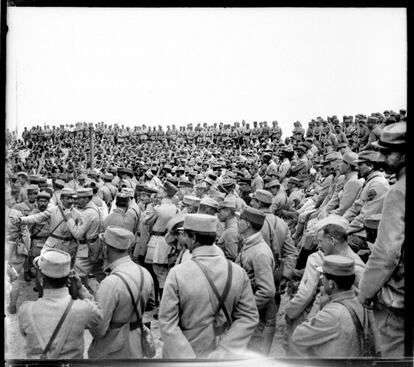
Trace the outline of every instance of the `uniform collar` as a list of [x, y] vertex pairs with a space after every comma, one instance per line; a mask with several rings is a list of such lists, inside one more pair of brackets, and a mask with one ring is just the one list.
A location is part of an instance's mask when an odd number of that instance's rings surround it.
[[260, 243], [260, 242], [264, 241], [263, 237], [261, 232], [260, 231], [244, 239], [242, 245], [242, 249], [245, 250]]
[[356, 296], [355, 292], [351, 288], [351, 290], [340, 292], [330, 296], [331, 303], [333, 301], [339, 301], [348, 299], [353, 298]]
[[47, 288], [43, 289], [43, 298], [48, 298], [52, 299], [59, 298], [64, 296], [69, 295], [69, 288], [65, 286], [65, 287], [55, 289], [51, 288]]
[[220, 256], [220, 253], [216, 247], [212, 246], [207, 246], [203, 245], [205, 246], [200, 246], [193, 249], [192, 253], [192, 257], [196, 257], [211, 256]]
[[119, 265], [130, 262], [131, 260], [129, 255], [126, 255], [116, 260], [110, 264], [106, 267], [106, 270], [110, 270], [110, 272], [113, 272]]

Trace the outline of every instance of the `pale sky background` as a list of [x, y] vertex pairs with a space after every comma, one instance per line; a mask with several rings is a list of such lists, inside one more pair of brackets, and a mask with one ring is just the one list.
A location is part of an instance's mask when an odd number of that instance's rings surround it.
[[342, 120], [342, 116], [406, 108], [407, 60], [406, 9], [374, 8], [319, 9], [315, 8], [188, 9], [31, 8], [8, 8], [7, 65], [7, 126], [21, 134], [24, 126], [73, 123], [77, 121], [116, 123], [132, 126], [136, 124], [157, 125], [224, 122], [277, 120], [285, 135], [291, 135], [293, 121], [299, 120], [306, 127], [309, 120], [318, 116], [326, 117], [335, 114]]

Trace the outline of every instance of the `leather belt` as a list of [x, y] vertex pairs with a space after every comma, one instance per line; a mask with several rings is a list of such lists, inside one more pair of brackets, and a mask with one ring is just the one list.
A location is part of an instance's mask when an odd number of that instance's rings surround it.
[[95, 242], [99, 237], [100, 236], [96, 236], [96, 237], [89, 239], [82, 240], [78, 243], [83, 244], [89, 244]]
[[62, 237], [54, 234], [50, 234], [49, 237], [51, 237], [64, 241], [71, 241], [75, 238], [71, 237]]
[[34, 240], [42, 240], [48, 238], [48, 236], [46, 235], [44, 236], [31, 236], [31, 239]]
[[[109, 329], [117, 329], [122, 327], [128, 323], [117, 322], [110, 322]], [[130, 329], [131, 331], [137, 329], [139, 327], [139, 323], [140, 322], [137, 321], [129, 323], [130, 325]]]

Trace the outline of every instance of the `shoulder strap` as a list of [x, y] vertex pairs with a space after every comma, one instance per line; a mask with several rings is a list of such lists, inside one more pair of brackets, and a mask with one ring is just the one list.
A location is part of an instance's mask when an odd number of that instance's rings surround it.
[[[127, 288], [130, 295], [132, 304], [133, 304], [133, 308], [137, 316], [137, 321], [140, 328], [142, 328], [142, 318], [137, 306], [137, 302], [135, 300], [131, 289], [128, 283], [125, 278], [122, 274], [118, 272], [119, 273], [112, 273], [112, 275], [114, 275], [120, 278], [124, 283]], [[139, 265], [140, 273], [140, 278], [141, 276], [140, 285], [138, 291], [138, 298], [140, 301], [141, 307], [143, 307], [143, 299], [141, 296], [143, 287], [143, 283], [144, 279], [143, 280], [144, 275], [141, 267]]]
[[57, 335], [71, 308], [73, 304], [74, 301], [71, 297], [70, 301], [65, 310], [54, 331], [53, 332], [51, 337], [42, 354], [42, 356], [46, 357], [49, 350]]
[[229, 326], [233, 323], [229, 315], [224, 303], [228, 295], [231, 286], [232, 280], [232, 267], [231, 262], [227, 259], [228, 265], [228, 273], [226, 283], [222, 294], [220, 295], [214, 283], [208, 274], [206, 269], [197, 259], [193, 257], [192, 260], [196, 263], [203, 273], [206, 278], [219, 302], [217, 310], [215, 314], [217, 315], [222, 308]]
[[338, 301], [334, 301], [341, 304], [347, 309], [350, 314], [357, 332], [358, 338], [359, 340], [360, 350], [362, 353], [363, 349], [364, 333], [364, 332], [362, 324], [355, 311], [355, 310], [348, 305], [344, 302]]

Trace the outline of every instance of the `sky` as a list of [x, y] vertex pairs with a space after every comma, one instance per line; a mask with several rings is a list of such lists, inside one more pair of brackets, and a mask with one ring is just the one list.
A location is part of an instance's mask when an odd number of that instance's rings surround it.
[[336, 115], [342, 120], [342, 116], [407, 108], [407, 58], [406, 9], [402, 8], [213, 8], [171, 8], [165, 9], [131, 8], [8, 8], [6, 107], [6, 125], [21, 134], [23, 127], [66, 124], [81, 121], [134, 126], [138, 124], [155, 125], [211, 123], [278, 121], [284, 133], [290, 135], [294, 121], [299, 120], [305, 128], [312, 118]]

